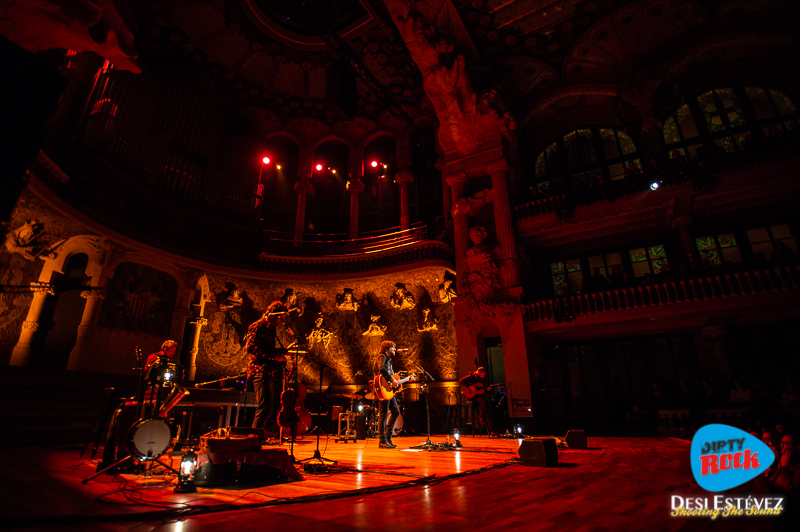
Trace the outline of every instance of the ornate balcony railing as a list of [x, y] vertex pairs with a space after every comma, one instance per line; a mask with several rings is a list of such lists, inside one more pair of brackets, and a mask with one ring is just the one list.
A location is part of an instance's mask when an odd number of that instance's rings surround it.
[[262, 231], [262, 247], [263, 253], [271, 255], [316, 257], [329, 256], [345, 256], [366, 254], [382, 252], [427, 240], [427, 227], [421, 223], [417, 223], [404, 230], [398, 227], [390, 228], [385, 230], [361, 233], [358, 238], [350, 239], [346, 233], [322, 234], [316, 234], [312, 233], [304, 234], [301, 241], [295, 242], [293, 233], [268, 230]]
[[684, 279], [669, 280], [636, 286], [618, 287], [606, 290], [538, 301], [525, 305], [525, 322], [534, 322], [550, 320], [560, 321], [571, 321], [578, 316], [629, 309], [635, 309], [687, 302], [703, 301], [762, 293], [791, 291], [800, 289], [800, 267], [795, 264], [791, 264], [738, 271], [711, 272]]
[[321, 257], [296, 257], [263, 253], [259, 257], [259, 269], [273, 273], [307, 275], [336, 275], [368, 272], [429, 261], [438, 261], [450, 265], [454, 265], [454, 257], [452, 248], [444, 242], [433, 240], [407, 243], [365, 253], [355, 251], [351, 254]]

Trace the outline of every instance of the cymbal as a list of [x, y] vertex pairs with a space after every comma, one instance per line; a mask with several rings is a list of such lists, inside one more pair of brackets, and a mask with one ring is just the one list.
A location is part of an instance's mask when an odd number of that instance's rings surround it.
[[363, 396], [356, 394], [342, 394], [344, 397], [353, 400], [359, 400], [363, 399]]
[[371, 392], [368, 393], [363, 397], [368, 400], [374, 400], [375, 398], [375, 394]]

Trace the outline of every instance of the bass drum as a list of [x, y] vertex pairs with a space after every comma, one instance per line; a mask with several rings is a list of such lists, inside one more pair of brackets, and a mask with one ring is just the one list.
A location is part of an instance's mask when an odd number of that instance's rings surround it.
[[[400, 414], [397, 419], [395, 423], [394, 428], [392, 432], [392, 436], [396, 436], [400, 435], [403, 430], [404, 423], [402, 414]], [[387, 417], [386, 424], [388, 429], [388, 415]]]
[[170, 427], [162, 418], [155, 417], [153, 418], [145, 418], [140, 420], [132, 426], [128, 433], [127, 440], [127, 449], [131, 456], [141, 461], [155, 460], [166, 452], [170, 445], [172, 438]]

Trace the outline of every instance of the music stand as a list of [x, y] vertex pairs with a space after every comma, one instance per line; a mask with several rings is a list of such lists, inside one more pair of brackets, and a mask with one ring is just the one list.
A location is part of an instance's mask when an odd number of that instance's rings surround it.
[[416, 360], [412, 359], [411, 362], [415, 366], [422, 372], [423, 376], [421, 386], [423, 396], [425, 400], [427, 424], [427, 436], [426, 441], [419, 445], [410, 447], [412, 449], [423, 449], [429, 451], [439, 449], [439, 447], [431, 442], [430, 415], [427, 388], [427, 379], [434, 380], [432, 375], [429, 374]]
[[[320, 433], [323, 432], [319, 424], [319, 415], [318, 418], [318, 424], [310, 432], [316, 431], [316, 448], [312, 457], [295, 462], [298, 463], [304, 463], [304, 469], [307, 471], [327, 471], [330, 465], [337, 465], [337, 461], [322, 457], [319, 449], [320, 443]], [[321, 412], [323, 409], [322, 383], [324, 368], [329, 367], [319, 360], [315, 360], [308, 356], [305, 356], [308, 361], [317, 363], [320, 369], [319, 384], [318, 390], [319, 396], [319, 406]], [[316, 460], [317, 464], [310, 463]]]

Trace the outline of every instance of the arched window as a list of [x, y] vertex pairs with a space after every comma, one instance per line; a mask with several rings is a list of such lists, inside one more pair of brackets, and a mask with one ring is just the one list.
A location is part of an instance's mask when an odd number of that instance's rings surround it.
[[789, 96], [778, 90], [760, 87], [725, 87], [710, 90], [701, 94], [689, 103], [682, 106], [665, 121], [663, 131], [664, 139], [668, 149], [675, 159], [677, 153], [690, 160], [698, 156], [698, 150], [709, 149], [712, 143], [728, 151], [734, 151], [745, 146], [750, 142], [767, 137], [771, 128], [777, 128], [781, 135], [789, 131], [790, 122], [797, 119], [798, 115], [795, 105]]
[[577, 128], [556, 139], [542, 150], [536, 157], [532, 187], [537, 193], [544, 194], [583, 190], [590, 187], [595, 179], [595, 174], [600, 173], [605, 181], [623, 179], [626, 175], [626, 169], [631, 161], [640, 172], [641, 162], [637, 148], [632, 138], [622, 130], [611, 127], [593, 127]]

